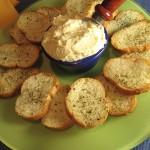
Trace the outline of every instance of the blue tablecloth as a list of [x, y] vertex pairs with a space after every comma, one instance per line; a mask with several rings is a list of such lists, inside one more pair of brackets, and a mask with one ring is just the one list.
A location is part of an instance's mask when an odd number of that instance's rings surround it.
[[[23, 9], [24, 8], [28, 6], [34, 2], [38, 0], [20, 0], [20, 4], [18, 5], [16, 9], [19, 11], [17, 12], [21, 12]], [[134, 150], [150, 150], [150, 136], [149, 138], [139, 145], [136, 147], [132, 149]], [[148, 0], [134, 0], [140, 5], [150, 14], [150, 1]], [[0, 150], [10, 150], [10, 149], [0, 142]]]

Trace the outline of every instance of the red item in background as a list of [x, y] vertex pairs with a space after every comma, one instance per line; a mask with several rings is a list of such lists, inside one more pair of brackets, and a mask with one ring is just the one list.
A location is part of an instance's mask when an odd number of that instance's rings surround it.
[[126, 1], [124, 0], [104, 0], [102, 4], [98, 4], [95, 8], [96, 13], [101, 16], [104, 20], [112, 20], [113, 17], [112, 13], [116, 11], [120, 6], [122, 4]]

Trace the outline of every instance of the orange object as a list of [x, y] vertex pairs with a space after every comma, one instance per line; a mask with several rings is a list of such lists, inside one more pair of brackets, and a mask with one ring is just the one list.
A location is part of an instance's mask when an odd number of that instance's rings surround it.
[[17, 17], [19, 14], [13, 6], [9, 0], [0, 0], [0, 29], [2, 29], [4, 27]]
[[19, 1], [17, 0], [9, 0], [14, 7], [19, 4]]

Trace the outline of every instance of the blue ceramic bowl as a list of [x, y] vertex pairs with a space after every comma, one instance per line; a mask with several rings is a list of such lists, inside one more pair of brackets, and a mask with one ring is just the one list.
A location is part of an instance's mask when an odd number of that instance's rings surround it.
[[104, 46], [104, 48], [100, 49], [97, 53], [91, 56], [81, 59], [76, 61], [70, 62], [65, 61], [57, 60], [48, 55], [44, 49], [44, 51], [47, 57], [52, 61], [59, 66], [64, 70], [68, 72], [76, 72], [80, 73], [85, 72], [89, 70], [95, 66], [100, 58], [100, 57], [107, 47], [108, 41], [108, 35], [106, 29], [104, 29], [105, 34], [105, 38], [107, 42], [106, 43]]

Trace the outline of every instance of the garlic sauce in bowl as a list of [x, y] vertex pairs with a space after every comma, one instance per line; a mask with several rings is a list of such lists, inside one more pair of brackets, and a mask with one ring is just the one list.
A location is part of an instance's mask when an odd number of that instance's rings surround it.
[[42, 42], [42, 45], [47, 55], [55, 61], [55, 60], [63, 63], [64, 62], [65, 64], [72, 63], [83, 60], [96, 54], [101, 50], [105, 48], [106, 48], [107, 42], [107, 38], [106, 34], [107, 34], [102, 25], [97, 24], [90, 21], [86, 21], [77, 16], [73, 18], [69, 16], [64, 16], [60, 15], [60, 16], [54, 18], [52, 26], [47, 32], [45, 32]]

